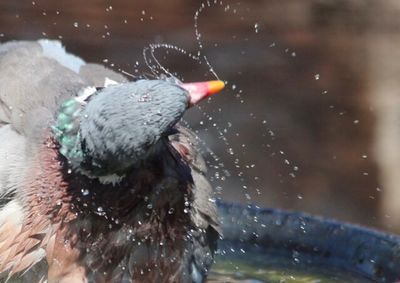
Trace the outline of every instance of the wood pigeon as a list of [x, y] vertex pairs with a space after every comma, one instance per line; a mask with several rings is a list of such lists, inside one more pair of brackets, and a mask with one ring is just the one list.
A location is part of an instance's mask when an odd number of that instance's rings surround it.
[[171, 78], [129, 81], [123, 76], [100, 65], [86, 63], [80, 58], [66, 52], [60, 42], [49, 40], [17, 41], [0, 44], [0, 280], [16, 282], [203, 282], [212, 263], [220, 230], [212, 188], [206, 178], [205, 162], [196, 150], [196, 139], [190, 131], [179, 124], [179, 120], [188, 108], [208, 96], [221, 90], [224, 85], [219, 81], [185, 84]]

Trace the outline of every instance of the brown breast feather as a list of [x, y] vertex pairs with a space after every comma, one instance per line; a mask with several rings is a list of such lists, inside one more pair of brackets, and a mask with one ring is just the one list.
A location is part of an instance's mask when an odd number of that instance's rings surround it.
[[[48, 282], [86, 282], [93, 280], [97, 282], [119, 282], [127, 274], [132, 278], [138, 278], [147, 282], [175, 282], [186, 281], [182, 275], [182, 265], [184, 261], [185, 239], [188, 227], [197, 225], [193, 220], [204, 226], [204, 218], [183, 213], [185, 200], [192, 202], [194, 197], [192, 191], [193, 179], [188, 180], [186, 175], [163, 168], [163, 166], [173, 166], [174, 158], [166, 157], [158, 168], [151, 167], [127, 178], [118, 190], [109, 185], [101, 187], [100, 191], [91, 191], [89, 195], [83, 195], [80, 188], [84, 186], [90, 187], [99, 185], [96, 181], [68, 171], [58, 153], [57, 146], [47, 140], [46, 145], [41, 152], [30, 176], [32, 180], [26, 188], [17, 195], [24, 205], [24, 220], [23, 224], [8, 222], [0, 227], [0, 274], [8, 273], [8, 276], [27, 271], [45, 256], [48, 264]], [[188, 169], [202, 175], [205, 174], [205, 166], [189, 141], [189, 137], [184, 135], [171, 142], [184, 163], [192, 166]], [[218, 229], [215, 210], [204, 212], [210, 225]], [[135, 178], [135, 186], [129, 188], [129, 178]], [[144, 213], [150, 199], [153, 207]], [[101, 206], [105, 210], [105, 214], [95, 210]], [[147, 195], [149, 187], [153, 193]]]

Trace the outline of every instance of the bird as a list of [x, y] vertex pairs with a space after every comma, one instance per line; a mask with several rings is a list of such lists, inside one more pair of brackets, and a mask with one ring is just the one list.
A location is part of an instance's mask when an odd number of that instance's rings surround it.
[[88, 282], [204, 282], [212, 264], [221, 230], [212, 188], [207, 179], [206, 163], [197, 148], [196, 136], [180, 122], [187, 109], [223, 89], [224, 83], [218, 80], [193, 83], [184, 83], [172, 77], [130, 79], [119, 73], [98, 64], [89, 63], [67, 51], [60, 41], [41, 39], [36, 41], [13, 41], [0, 43], [0, 281], [13, 282], [83, 283]]

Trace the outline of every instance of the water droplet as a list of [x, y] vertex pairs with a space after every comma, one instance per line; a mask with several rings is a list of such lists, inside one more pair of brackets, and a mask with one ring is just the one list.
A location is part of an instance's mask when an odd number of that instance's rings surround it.
[[255, 32], [258, 33], [259, 31], [259, 25], [260, 24], [256, 23], [254, 25]]
[[74, 22], [73, 25], [76, 29], [77, 28], [79, 27], [79, 23], [78, 22]]
[[142, 95], [140, 98], [139, 96], [138, 102], [148, 102], [152, 100], [152, 98], [149, 94], [146, 94]]
[[314, 76], [315, 80], [319, 80], [320, 78], [320, 74], [315, 74]]

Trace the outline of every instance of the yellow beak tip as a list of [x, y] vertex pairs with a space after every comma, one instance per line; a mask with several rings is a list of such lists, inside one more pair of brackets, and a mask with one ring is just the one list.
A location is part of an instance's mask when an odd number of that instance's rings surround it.
[[208, 84], [208, 91], [210, 95], [219, 92], [225, 87], [225, 83], [223, 81], [219, 80], [215, 80], [213, 81], [209, 81]]

